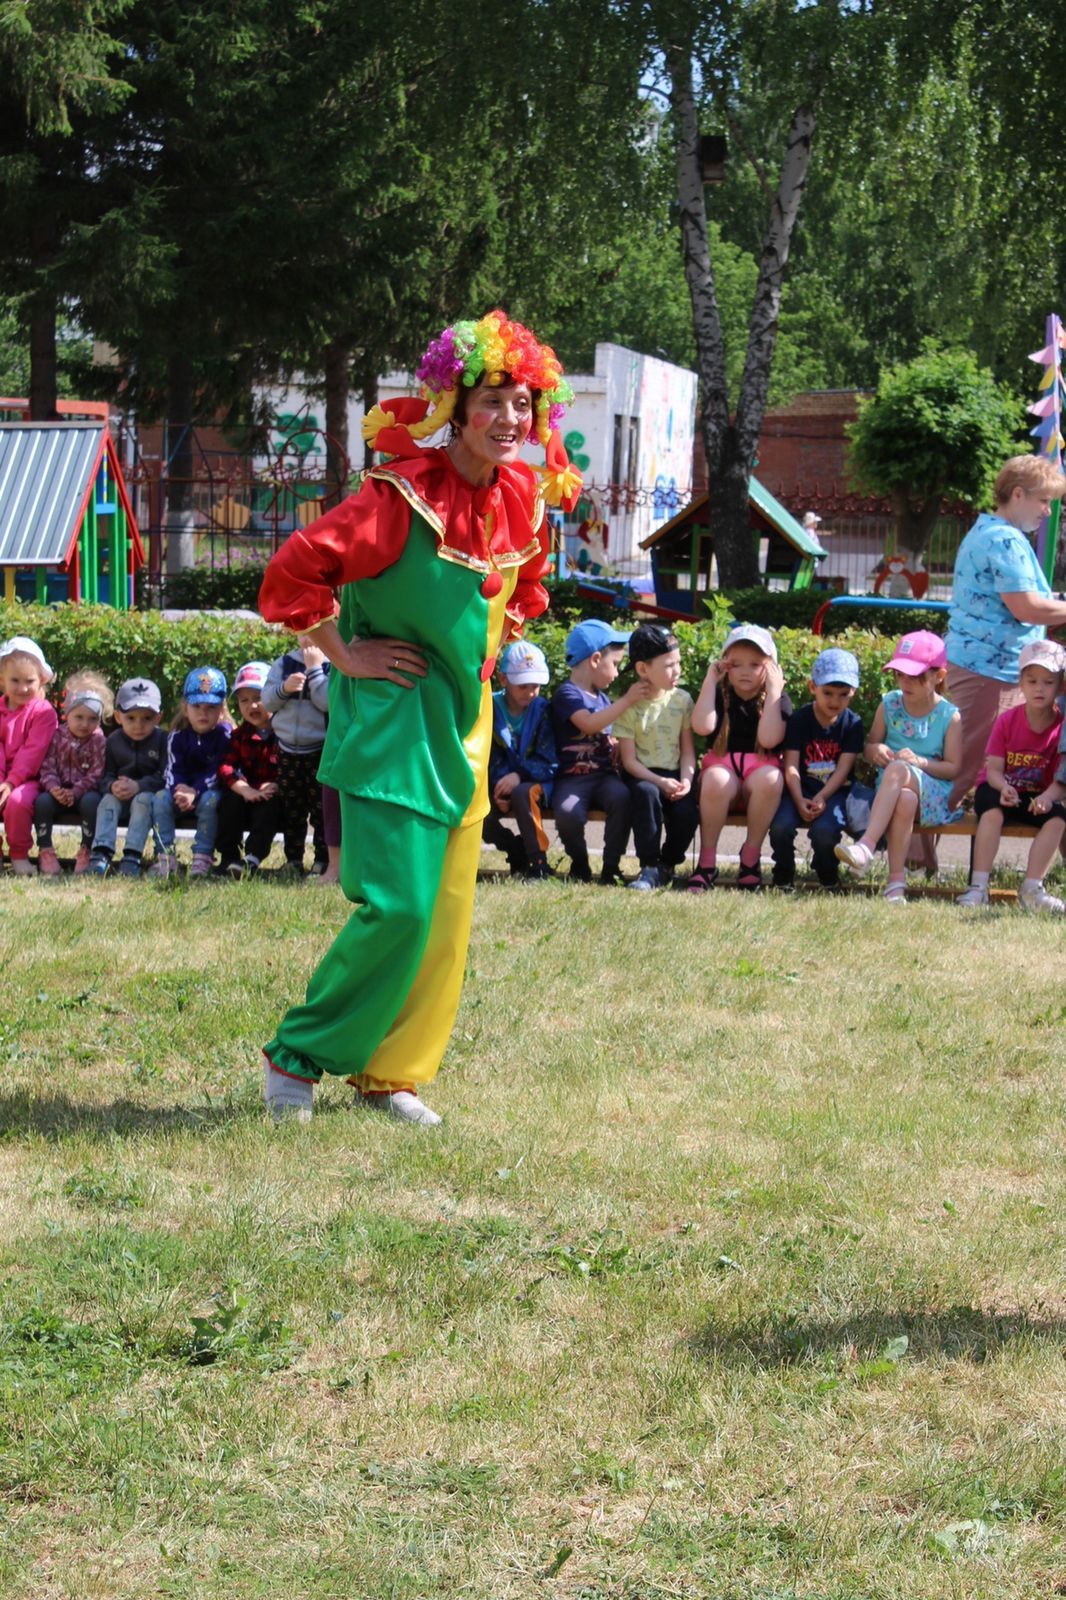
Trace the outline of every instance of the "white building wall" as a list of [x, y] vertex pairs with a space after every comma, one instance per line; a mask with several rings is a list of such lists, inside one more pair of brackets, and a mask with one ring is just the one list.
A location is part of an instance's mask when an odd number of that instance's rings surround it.
[[[584, 472], [592, 512], [607, 523], [607, 548], [611, 563], [630, 574], [645, 571], [650, 564], [638, 544], [686, 502], [691, 485], [697, 378], [691, 371], [610, 343], [597, 344], [593, 374], [566, 374], [576, 394], [561, 429], [570, 454]], [[307, 413], [318, 427], [324, 422], [324, 404], [308, 400], [307, 390], [296, 384], [266, 391], [276, 415]], [[380, 379], [380, 402], [418, 392], [414, 376], [393, 372]], [[365, 410], [354, 395], [349, 405], [349, 449], [356, 469], [362, 464], [361, 424]], [[566, 521], [568, 553], [574, 558], [579, 547], [575, 533], [578, 517]], [[543, 464], [542, 452], [531, 447], [525, 455], [533, 465]]]

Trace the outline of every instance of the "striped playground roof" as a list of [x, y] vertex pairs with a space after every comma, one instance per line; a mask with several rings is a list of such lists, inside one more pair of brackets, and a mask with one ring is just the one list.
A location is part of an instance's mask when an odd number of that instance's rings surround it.
[[99, 421], [77, 422], [62, 421], [49, 423], [0, 423], [0, 565], [25, 567], [39, 565], [55, 566], [65, 564], [78, 533], [99, 460], [107, 444], [107, 429]]

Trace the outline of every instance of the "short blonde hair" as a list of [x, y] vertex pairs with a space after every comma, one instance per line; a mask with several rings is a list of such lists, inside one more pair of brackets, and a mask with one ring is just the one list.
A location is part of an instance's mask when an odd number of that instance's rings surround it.
[[73, 694], [88, 693], [98, 697], [102, 705], [101, 721], [106, 722], [112, 720], [114, 709], [114, 700], [112, 691], [101, 675], [89, 670], [80, 670], [69, 676], [64, 685], [62, 706], [64, 710]]
[[1066, 491], [1066, 477], [1058, 467], [1046, 457], [1034, 454], [1013, 456], [1001, 468], [995, 480], [994, 487], [996, 506], [1002, 506], [1010, 500], [1015, 488], [1021, 488], [1028, 493], [1046, 493], [1053, 499], [1060, 499]]

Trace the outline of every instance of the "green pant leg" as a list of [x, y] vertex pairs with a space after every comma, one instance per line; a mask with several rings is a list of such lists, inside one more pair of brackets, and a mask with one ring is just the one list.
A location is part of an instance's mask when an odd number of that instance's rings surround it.
[[342, 794], [341, 886], [356, 907], [310, 979], [305, 1002], [289, 1010], [264, 1053], [277, 1069], [317, 1081], [324, 1073], [343, 1076], [361, 1072], [401, 1011], [418, 970], [429, 933], [450, 830], [424, 816], [392, 804]]

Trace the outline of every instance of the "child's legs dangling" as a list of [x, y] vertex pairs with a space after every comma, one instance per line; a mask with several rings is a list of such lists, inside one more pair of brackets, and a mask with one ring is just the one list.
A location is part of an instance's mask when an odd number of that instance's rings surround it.
[[914, 784], [909, 765], [901, 761], [892, 761], [884, 769], [881, 782], [874, 796], [866, 829], [858, 843], [872, 855], [876, 850], [879, 842], [887, 833], [901, 790], [909, 783]]
[[[887, 830], [887, 845], [889, 882], [905, 880], [907, 853], [919, 805], [919, 796], [916, 787], [902, 786], [898, 790], [895, 808]], [[912, 776], [909, 783], [915, 784]]]
[[718, 840], [733, 802], [740, 790], [740, 780], [727, 766], [711, 766], [704, 769], [701, 777], [699, 799], [700, 821], [700, 842], [699, 867], [709, 867], [715, 865]]
[[1042, 882], [1066, 833], [1066, 822], [1062, 818], [1052, 815], [1042, 826], [1034, 839], [1030, 848], [1025, 877], [1029, 880], [1038, 880]]
[[741, 787], [740, 798], [746, 802], [747, 832], [742, 858], [757, 859], [778, 807], [783, 790], [783, 775], [780, 767], [767, 765], [750, 773]]
[[7, 801], [3, 815], [4, 828], [7, 836], [9, 852], [12, 860], [27, 860], [32, 842], [32, 823], [35, 803], [40, 787], [35, 780], [14, 787]]
[[218, 788], [206, 789], [198, 798], [195, 807], [196, 828], [193, 843], [193, 854], [213, 856], [218, 825], [218, 808], [221, 792]]

